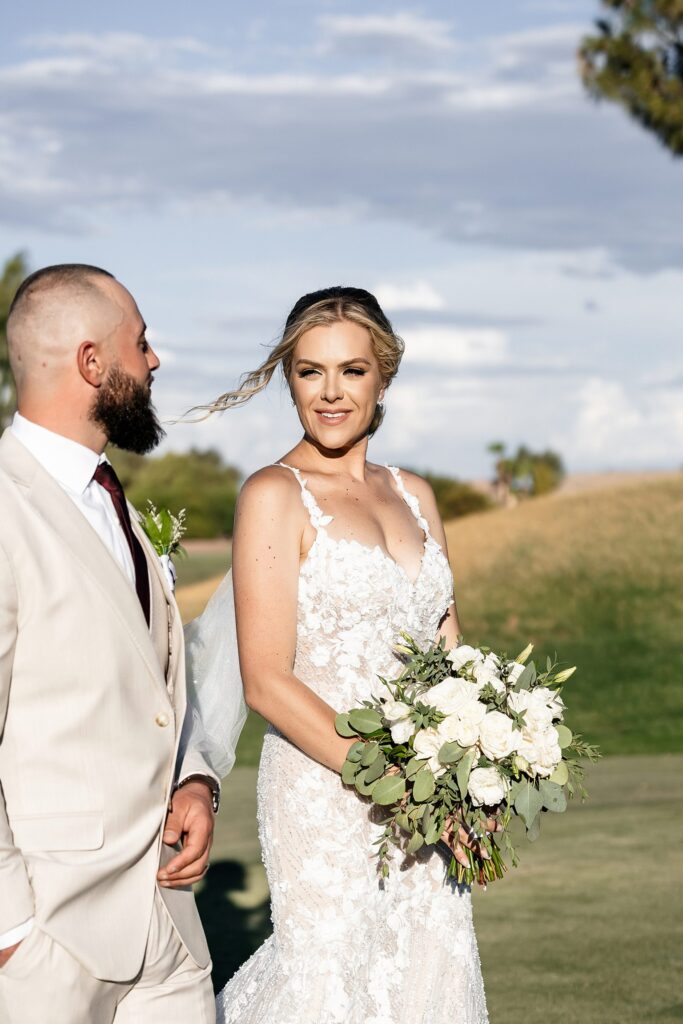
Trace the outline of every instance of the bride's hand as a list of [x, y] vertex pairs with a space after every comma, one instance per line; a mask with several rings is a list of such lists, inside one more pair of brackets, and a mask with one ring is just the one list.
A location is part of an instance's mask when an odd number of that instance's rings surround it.
[[[480, 839], [473, 830], [467, 830], [464, 826], [459, 824], [451, 817], [447, 819], [441, 839], [449, 848], [458, 862], [467, 869], [470, 865], [468, 858], [463, 848], [467, 847], [483, 860], [490, 860], [490, 855], [485, 847], [481, 845]], [[485, 826], [488, 834], [502, 830], [500, 823], [494, 817], [488, 817]]]

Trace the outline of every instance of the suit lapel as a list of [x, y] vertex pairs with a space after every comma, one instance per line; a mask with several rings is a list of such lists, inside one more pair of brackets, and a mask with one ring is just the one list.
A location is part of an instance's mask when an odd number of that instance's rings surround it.
[[0, 440], [0, 464], [18, 483], [27, 489], [27, 497], [46, 524], [56, 535], [55, 542], [65, 545], [74, 559], [95, 582], [123, 625], [129, 632], [157, 685], [166, 688], [163, 675], [138, 597], [124, 573], [97, 534], [60, 486], [7, 430]]

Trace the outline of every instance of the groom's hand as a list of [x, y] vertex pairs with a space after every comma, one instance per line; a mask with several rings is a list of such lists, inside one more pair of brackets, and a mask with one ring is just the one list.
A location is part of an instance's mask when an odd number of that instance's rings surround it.
[[177, 790], [173, 795], [163, 834], [164, 844], [173, 845], [182, 840], [183, 850], [169, 861], [158, 873], [159, 884], [164, 887], [179, 888], [194, 884], [202, 879], [207, 869], [214, 828], [214, 817], [211, 791], [208, 785], [200, 781], [192, 781]]

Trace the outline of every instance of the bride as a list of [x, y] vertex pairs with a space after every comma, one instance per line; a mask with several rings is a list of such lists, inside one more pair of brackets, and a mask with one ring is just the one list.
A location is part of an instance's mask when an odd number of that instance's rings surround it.
[[[262, 366], [209, 407], [213, 412], [243, 403], [265, 387], [281, 366], [304, 431], [301, 441], [276, 464], [261, 469], [246, 482], [240, 497], [234, 531], [233, 572], [240, 663], [247, 703], [269, 721], [258, 775], [258, 822], [271, 895], [274, 933], [217, 996], [220, 1024], [447, 1024], [484, 1024], [487, 1015], [469, 893], [446, 880], [444, 862], [432, 847], [403, 869], [398, 857], [384, 883], [377, 873], [374, 843], [381, 833], [368, 803], [342, 784], [339, 774], [351, 741], [336, 735], [334, 714], [379, 691], [378, 675], [393, 677], [401, 670], [392, 647], [402, 629], [427, 644], [440, 634], [454, 647], [459, 633], [444, 533], [431, 488], [417, 475], [367, 461], [368, 442], [382, 421], [384, 395], [399, 367], [403, 346], [373, 295], [359, 288], [334, 287], [303, 296], [289, 315], [282, 339]], [[468, 838], [462, 833], [450, 840], [459, 859]]]

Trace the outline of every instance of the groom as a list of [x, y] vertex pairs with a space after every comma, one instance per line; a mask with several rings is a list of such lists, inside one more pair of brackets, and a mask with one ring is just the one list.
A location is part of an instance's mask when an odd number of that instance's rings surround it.
[[7, 335], [20, 412], [0, 440], [0, 1022], [10, 1024], [156, 1024], [207, 1024], [215, 1020], [209, 954], [191, 888], [206, 870], [219, 787], [197, 751], [179, 751], [186, 706], [183, 635], [178, 611], [155, 553], [127, 507], [118, 478], [102, 453], [109, 442], [136, 453], [150, 452], [163, 435], [151, 404], [150, 387], [159, 361], [145, 338], [145, 325], [131, 295], [109, 273], [94, 267], [71, 264], [45, 268], [26, 279], [10, 309]]

